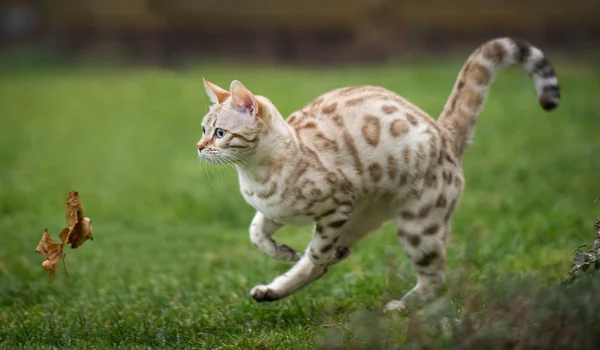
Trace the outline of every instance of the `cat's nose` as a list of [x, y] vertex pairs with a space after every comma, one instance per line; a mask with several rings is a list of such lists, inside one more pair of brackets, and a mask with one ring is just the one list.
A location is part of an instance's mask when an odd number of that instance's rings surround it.
[[198, 144], [197, 147], [198, 151], [202, 151], [205, 147], [204, 145], [200, 144]]

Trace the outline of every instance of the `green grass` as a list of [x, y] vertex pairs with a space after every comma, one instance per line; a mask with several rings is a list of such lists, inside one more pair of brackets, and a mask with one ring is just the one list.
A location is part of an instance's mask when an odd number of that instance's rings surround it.
[[[285, 116], [329, 88], [364, 83], [383, 85], [403, 95], [436, 117], [442, 109], [461, 63], [441, 63], [401, 64], [392, 68], [311, 69], [307, 68], [204, 66], [182, 73], [147, 69], [53, 69], [2, 71], [0, 80], [0, 348], [105, 348], [308, 349], [317, 347], [335, 329], [346, 342], [363, 334], [353, 331], [358, 315], [367, 310], [379, 310], [385, 303], [410, 289], [415, 281], [411, 267], [389, 224], [356, 246], [351, 257], [320, 280], [286, 300], [260, 305], [249, 298], [250, 287], [270, 281], [289, 266], [268, 259], [248, 241], [247, 228], [254, 212], [240, 196], [233, 170], [204, 169], [195, 156], [195, 144], [201, 135], [200, 121], [208, 106], [201, 80], [202, 75], [226, 87], [232, 79], [240, 79], [254, 92], [270, 97]], [[495, 83], [476, 130], [476, 138], [465, 159], [467, 187], [456, 214], [448, 258], [450, 283], [457, 283], [470, 241], [479, 241], [471, 282], [480, 287], [493, 280], [492, 273], [553, 283], [567, 277], [571, 249], [594, 240], [591, 225], [600, 208], [593, 200], [600, 195], [600, 70], [580, 62], [563, 60], [554, 64], [563, 86], [563, 104], [550, 115], [538, 108], [533, 87], [527, 76], [516, 70], [503, 73]], [[41, 267], [43, 257], [33, 252], [45, 227], [56, 239], [65, 222], [63, 203], [69, 190], [77, 190], [94, 224], [95, 239], [75, 250], [67, 249], [68, 278], [60, 271], [49, 281]], [[278, 239], [301, 249], [311, 239], [308, 228], [284, 228]], [[389, 326], [399, 346], [406, 340], [402, 319]], [[455, 307], [460, 309], [463, 298], [457, 295]]]

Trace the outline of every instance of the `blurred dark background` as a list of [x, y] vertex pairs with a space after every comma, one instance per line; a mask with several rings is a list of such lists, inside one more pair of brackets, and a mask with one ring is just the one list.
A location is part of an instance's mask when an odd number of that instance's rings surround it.
[[491, 37], [507, 35], [524, 37], [545, 49], [591, 52], [597, 49], [600, 38], [600, 1], [596, 0], [381, 0], [306, 0], [296, 1], [260, 0], [1, 0], [0, 5], [1, 30], [0, 51], [7, 52], [18, 49], [49, 53], [59, 58], [73, 61], [89, 59], [128, 61], [141, 64], [165, 66], [202, 58], [278, 63], [285, 62], [312, 63], [377, 62], [420, 53], [445, 53], [470, 48]]

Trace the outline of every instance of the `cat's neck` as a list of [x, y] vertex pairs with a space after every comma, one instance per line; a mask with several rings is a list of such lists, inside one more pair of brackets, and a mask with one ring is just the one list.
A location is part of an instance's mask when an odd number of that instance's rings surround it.
[[261, 140], [253, 155], [236, 164], [236, 168], [240, 177], [253, 182], [257, 182], [261, 183], [265, 181], [265, 177], [270, 175], [274, 167], [280, 166], [284, 163], [292, 163], [288, 160], [298, 159], [301, 152], [296, 131], [281, 117], [277, 115], [271, 122], [271, 126], [268, 133], [261, 136]]

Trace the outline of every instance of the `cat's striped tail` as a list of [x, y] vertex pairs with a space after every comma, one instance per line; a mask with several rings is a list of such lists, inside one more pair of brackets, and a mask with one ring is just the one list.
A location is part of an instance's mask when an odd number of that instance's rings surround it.
[[487, 90], [497, 72], [507, 66], [520, 65], [529, 75], [533, 79], [541, 107], [548, 111], [557, 107], [560, 99], [560, 89], [555, 72], [551, 65], [540, 50], [527, 42], [519, 39], [505, 38], [498, 38], [487, 42], [474, 51], [464, 64], [458, 76], [452, 91], [438, 120], [440, 126], [450, 131], [454, 139], [454, 146], [456, 153], [460, 156], [471, 141], [474, 126], [487, 94]]

